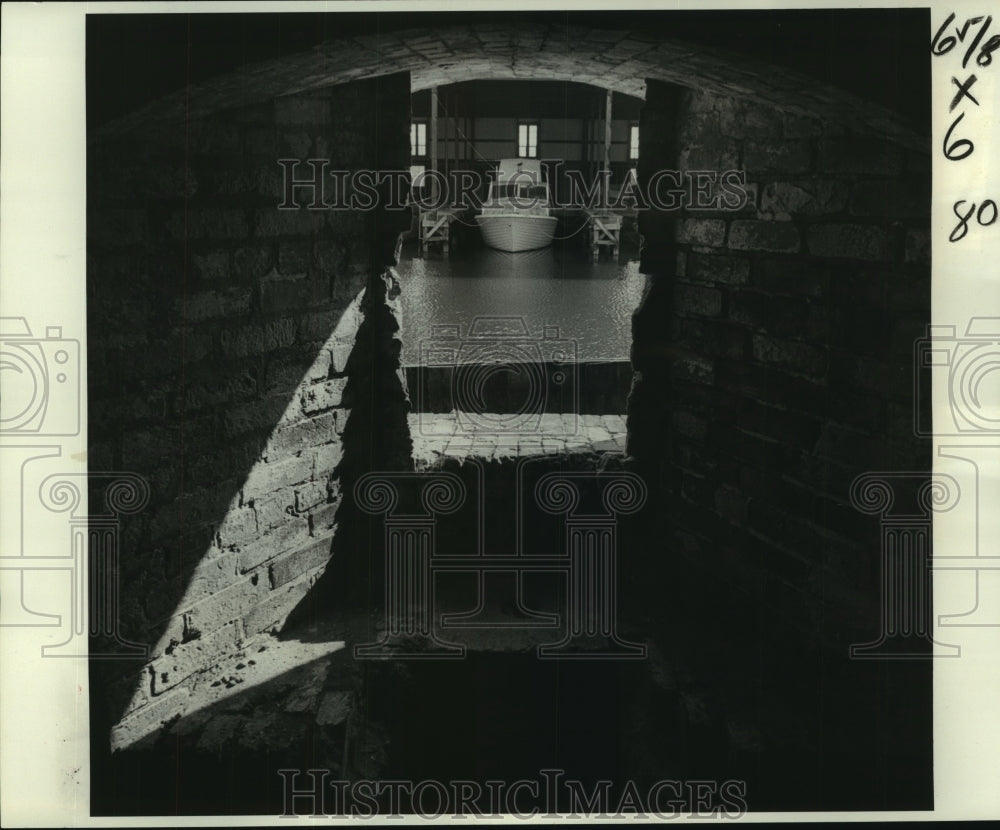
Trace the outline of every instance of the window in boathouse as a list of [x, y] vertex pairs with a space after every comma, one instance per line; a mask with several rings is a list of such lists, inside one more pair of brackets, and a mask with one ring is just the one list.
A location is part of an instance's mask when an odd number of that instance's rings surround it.
[[421, 158], [427, 156], [427, 124], [423, 121], [413, 121], [411, 124], [410, 134], [411, 156]]
[[522, 122], [518, 126], [518, 156], [525, 158], [536, 158], [538, 153], [538, 123]]

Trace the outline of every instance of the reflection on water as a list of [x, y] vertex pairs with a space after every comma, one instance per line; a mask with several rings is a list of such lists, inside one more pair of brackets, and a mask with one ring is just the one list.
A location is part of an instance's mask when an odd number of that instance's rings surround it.
[[592, 263], [583, 250], [549, 247], [535, 251], [508, 253], [480, 247], [447, 257], [436, 253], [423, 258], [404, 252], [398, 269], [402, 283], [403, 365], [418, 365], [421, 339], [432, 337], [431, 326], [457, 325], [464, 335], [478, 316], [522, 316], [531, 335], [541, 337], [544, 326], [558, 326], [560, 339], [576, 340], [578, 359], [585, 361], [628, 360], [631, 340], [631, 316], [640, 301], [646, 280], [635, 261], [624, 263], [608, 262]]

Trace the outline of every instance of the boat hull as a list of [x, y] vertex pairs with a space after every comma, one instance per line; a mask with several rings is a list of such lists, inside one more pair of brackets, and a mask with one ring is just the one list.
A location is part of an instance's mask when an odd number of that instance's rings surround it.
[[485, 243], [490, 247], [501, 251], [514, 252], [533, 250], [546, 247], [553, 241], [558, 217], [533, 215], [523, 216], [512, 214], [501, 214], [499, 215], [482, 215], [475, 217]]

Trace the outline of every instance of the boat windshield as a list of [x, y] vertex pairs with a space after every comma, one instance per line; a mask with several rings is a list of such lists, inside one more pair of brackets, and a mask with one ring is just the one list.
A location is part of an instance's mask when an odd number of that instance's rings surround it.
[[548, 196], [547, 187], [544, 185], [527, 185], [519, 183], [501, 183], [495, 186], [494, 194], [496, 198], [505, 199], [517, 198], [523, 200], [546, 201]]

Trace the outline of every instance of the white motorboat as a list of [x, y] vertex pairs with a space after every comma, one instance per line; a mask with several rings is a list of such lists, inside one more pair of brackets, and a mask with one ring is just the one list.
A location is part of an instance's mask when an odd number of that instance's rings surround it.
[[508, 252], [518, 252], [544, 248], [552, 243], [558, 219], [551, 212], [548, 184], [543, 180], [540, 161], [532, 159], [501, 159], [495, 181], [491, 183], [488, 198], [476, 220], [486, 244], [492, 248]]

